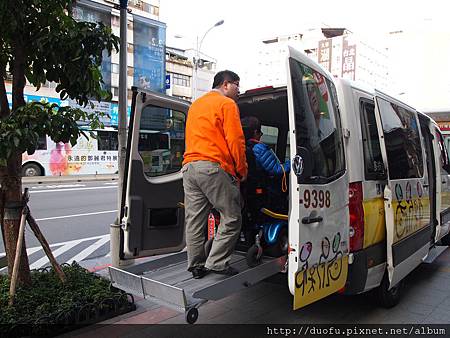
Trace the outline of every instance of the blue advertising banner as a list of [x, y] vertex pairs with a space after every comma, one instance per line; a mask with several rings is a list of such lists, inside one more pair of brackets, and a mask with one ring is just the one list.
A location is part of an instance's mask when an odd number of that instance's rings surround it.
[[[111, 27], [111, 10], [109, 7], [101, 6], [97, 6], [95, 3], [87, 5], [88, 4], [82, 4], [78, 3], [73, 7], [73, 18], [78, 21], [93, 22], [95, 23], [100, 22], [109, 27]], [[111, 58], [106, 50], [103, 50], [103, 57], [101, 67], [101, 71], [104, 83], [103, 89], [111, 91]]]
[[135, 86], [143, 89], [147, 89], [159, 92], [165, 92], [165, 51], [166, 29], [165, 24], [157, 21], [141, 17], [134, 15], [133, 27], [134, 59], [134, 78], [133, 82]]

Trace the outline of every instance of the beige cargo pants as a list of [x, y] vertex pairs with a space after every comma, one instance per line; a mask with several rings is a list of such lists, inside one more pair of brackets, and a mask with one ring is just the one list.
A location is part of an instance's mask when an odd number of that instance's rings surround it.
[[[182, 169], [183, 177], [187, 252], [188, 260], [188, 269], [204, 265], [207, 269], [224, 270], [228, 265], [236, 243], [239, 237], [242, 221], [240, 199], [240, 192], [237, 180], [221, 168], [218, 163], [206, 161], [196, 161], [185, 164]], [[204, 246], [208, 215], [212, 207], [220, 212], [220, 222], [209, 256], [205, 258]]]

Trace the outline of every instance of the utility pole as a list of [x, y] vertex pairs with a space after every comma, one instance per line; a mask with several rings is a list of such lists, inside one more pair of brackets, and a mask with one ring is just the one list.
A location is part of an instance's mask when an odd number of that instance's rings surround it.
[[120, 241], [120, 234], [121, 220], [123, 216], [121, 208], [123, 196], [124, 176], [127, 136], [127, 108], [128, 102], [127, 67], [127, 18], [128, 10], [127, 8], [128, 0], [120, 0], [120, 34], [119, 75], [119, 93], [118, 126], [118, 198], [117, 217], [115, 223], [110, 225], [110, 248], [111, 252], [112, 266], [117, 267], [121, 265], [126, 265], [119, 259]]

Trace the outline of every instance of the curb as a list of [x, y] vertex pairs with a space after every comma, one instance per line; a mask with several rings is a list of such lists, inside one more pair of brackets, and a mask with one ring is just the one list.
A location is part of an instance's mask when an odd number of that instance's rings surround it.
[[27, 177], [22, 177], [22, 184], [33, 184], [54, 183], [74, 182], [91, 181], [100, 181], [111, 180], [113, 181], [118, 180], [118, 174], [100, 174], [96, 175], [95, 174], [91, 175], [82, 175], [60, 176], [49, 176]]

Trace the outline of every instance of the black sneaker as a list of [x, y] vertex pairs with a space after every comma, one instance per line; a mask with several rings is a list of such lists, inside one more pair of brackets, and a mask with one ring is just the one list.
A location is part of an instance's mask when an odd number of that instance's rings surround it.
[[230, 266], [228, 266], [228, 267], [222, 270], [209, 270], [214, 273], [228, 276], [232, 276], [238, 274], [239, 272], [238, 270]]
[[200, 267], [195, 267], [189, 270], [193, 273], [192, 274], [194, 279], [200, 279], [202, 278], [209, 273], [210, 270], [206, 269], [206, 268], [202, 266]]

